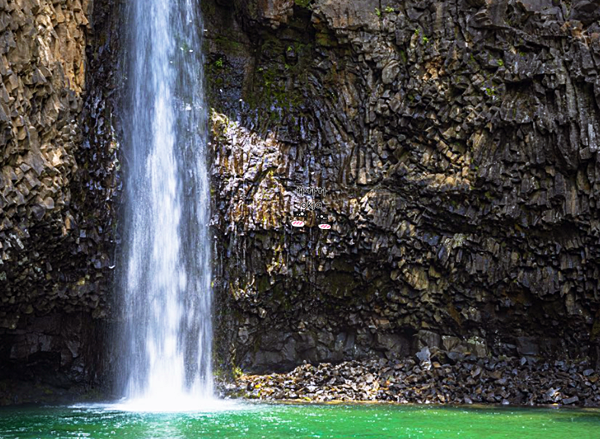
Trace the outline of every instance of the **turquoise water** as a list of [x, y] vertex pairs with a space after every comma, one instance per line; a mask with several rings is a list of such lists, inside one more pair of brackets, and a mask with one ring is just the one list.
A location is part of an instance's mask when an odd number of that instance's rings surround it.
[[301, 405], [239, 404], [212, 408], [203, 412], [181, 413], [128, 412], [109, 406], [9, 409], [0, 410], [0, 437], [4, 439], [22, 438], [196, 438], [251, 439], [304, 438], [449, 439], [497, 439], [501, 438], [522, 439], [534, 438], [553, 439], [600, 439], [600, 410], [497, 408], [451, 408], [380, 405]]

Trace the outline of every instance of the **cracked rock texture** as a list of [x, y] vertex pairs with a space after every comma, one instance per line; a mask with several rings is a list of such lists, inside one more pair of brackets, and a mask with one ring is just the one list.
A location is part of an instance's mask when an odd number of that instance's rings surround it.
[[[115, 177], [116, 149], [109, 126], [110, 64], [102, 66], [110, 60], [111, 44], [109, 40], [107, 10], [114, 1], [98, 2], [96, 9], [89, 0], [0, 0], [0, 174], [0, 379], [21, 379], [62, 387], [93, 380], [98, 370], [98, 353], [89, 348], [99, 343], [98, 319], [105, 316], [109, 296], [113, 234], [112, 195], [117, 182]], [[6, 400], [0, 391], [0, 402], [23, 402], [23, 400]]]
[[[212, 115], [213, 226], [215, 234], [216, 356], [221, 365], [256, 372], [288, 370], [304, 362], [337, 362], [377, 357], [393, 360], [430, 349], [451, 357], [527, 356], [527, 360], [588, 357], [598, 362], [600, 337], [599, 244], [600, 29], [598, 1], [506, 0], [395, 1], [387, 0], [203, 0], [206, 34], [206, 71]], [[121, 0], [0, 0], [0, 299], [0, 379], [27, 379], [55, 387], [94, 382], [103, 376], [102, 325], [111, 314], [109, 305], [115, 242], [115, 194], [120, 186], [117, 161], [119, 120], [114, 117]], [[304, 206], [305, 228], [290, 227]], [[328, 221], [331, 230], [319, 230], [317, 221]]]
[[[600, 26], [598, 1], [555, 2], [550, 0], [353, 1], [325, 0], [288, 1], [224, 0], [203, 6], [207, 28], [207, 72], [213, 115], [214, 224], [220, 257], [216, 279], [219, 337], [216, 343], [219, 360], [255, 372], [289, 369], [303, 362], [334, 362], [372, 357], [400, 358], [428, 346], [451, 352], [549, 358], [598, 356], [600, 330], [599, 259]], [[294, 229], [290, 224], [303, 204], [317, 209], [306, 213], [307, 227]], [[325, 215], [332, 228], [326, 231], [316, 227], [317, 215]], [[305, 194], [303, 188], [325, 190], [325, 194]]]

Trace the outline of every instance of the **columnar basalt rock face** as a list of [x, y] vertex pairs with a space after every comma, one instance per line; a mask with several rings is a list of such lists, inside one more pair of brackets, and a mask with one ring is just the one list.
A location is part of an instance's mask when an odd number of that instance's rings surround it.
[[[403, 356], [426, 345], [449, 351], [549, 357], [597, 355], [600, 332], [598, 180], [600, 28], [594, 2], [510, 1], [312, 1], [278, 2], [278, 15], [267, 15], [261, 2], [247, 0], [228, 5], [207, 11], [209, 47], [209, 84], [220, 84], [212, 91], [215, 200], [215, 223], [222, 257], [218, 288], [221, 305], [221, 357], [254, 372], [289, 368], [302, 362], [338, 361], [373, 356]], [[307, 202], [319, 202], [333, 227], [327, 232], [314, 227], [314, 214], [309, 212], [308, 227], [296, 230], [290, 226], [294, 209]], [[210, 26], [226, 18], [235, 21], [226, 34]], [[324, 196], [305, 196], [300, 188], [324, 188]]]
[[[202, 3], [207, 27], [207, 76], [213, 116], [214, 225], [219, 256], [215, 276], [219, 330], [215, 345], [221, 361], [255, 371], [289, 369], [302, 362], [331, 362], [375, 356], [399, 358], [427, 347], [456, 359], [470, 353], [483, 358], [491, 353], [531, 357], [598, 356], [600, 331], [598, 177], [600, 27], [597, 1], [506, 0], [394, 1], [386, 0], [220, 0]], [[113, 114], [120, 0], [84, 0], [0, 0], [0, 156], [0, 378], [42, 378], [44, 383], [66, 387], [98, 373], [99, 319], [109, 314], [114, 228], [113, 196], [119, 185]], [[302, 203], [317, 205], [302, 230], [289, 225]], [[315, 227], [318, 214], [325, 215], [333, 228], [325, 232]]]
[[[94, 375], [93, 354], [87, 346], [97, 343], [94, 319], [105, 316], [109, 296], [113, 237], [111, 199], [115, 186], [116, 145], [110, 128], [108, 67], [101, 69], [97, 63], [107, 60], [111, 42], [102, 41], [101, 26], [107, 27], [106, 9], [112, 1], [99, 2], [93, 14], [92, 2], [87, 0], [0, 0], [0, 72], [2, 76], [0, 107], [0, 347], [0, 378], [36, 378], [51, 384], [86, 381]], [[92, 16], [96, 19], [94, 38], [90, 38]], [[91, 74], [86, 70], [91, 64], [96, 70]], [[89, 62], [86, 50], [93, 56]]]

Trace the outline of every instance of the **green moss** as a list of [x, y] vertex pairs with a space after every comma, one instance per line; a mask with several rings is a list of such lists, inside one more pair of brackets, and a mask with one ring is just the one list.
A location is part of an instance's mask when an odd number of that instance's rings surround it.
[[332, 268], [333, 268], [338, 271], [348, 272], [349, 273], [353, 273], [354, 271], [354, 265], [351, 263], [343, 260], [339, 258], [337, 258], [333, 260], [332, 264]]
[[268, 276], [262, 276], [258, 278], [257, 287], [256, 287], [259, 294], [263, 294], [268, 290], [270, 285]]
[[490, 96], [494, 96], [496, 95], [496, 91], [494, 87], [486, 87], [485, 91], [486, 95]]
[[[87, 391], [86, 391], [82, 397], [83, 401], [97, 401], [101, 400], [107, 396], [99, 389], [97, 388], [92, 388]], [[50, 391], [47, 389], [43, 392], [47, 394], [51, 394], [53, 393], [50, 389]]]
[[320, 46], [331, 47], [335, 46], [337, 44], [336, 41], [333, 36], [328, 33], [322, 32], [318, 32], [315, 37], [316, 41], [316, 44]]
[[244, 48], [243, 44], [233, 39], [222, 36], [218, 36], [214, 41], [220, 50], [227, 53], [233, 53], [240, 52]]
[[216, 7], [214, 2], [201, 2], [201, 6], [202, 14], [205, 18], [208, 17], [213, 16], [216, 12]]
[[[283, 45], [281, 41], [274, 37], [267, 37], [261, 47], [263, 53], [275, 55], [275, 60], [271, 57], [268, 62], [261, 65], [255, 70], [253, 90], [245, 98], [251, 107], [265, 111], [268, 116], [264, 118], [267, 124], [282, 122], [282, 117], [293, 117], [303, 102], [302, 87], [297, 84], [306, 84], [307, 67], [312, 61], [312, 45], [296, 42], [291, 45]], [[294, 52], [297, 56], [297, 63], [286, 61], [287, 52]]]
[[311, 7], [312, 1], [313, 0], [295, 0], [294, 2], [297, 6], [308, 9]]
[[[358, 284], [354, 278], [353, 274], [341, 272], [335, 272], [328, 275], [324, 284], [328, 286], [328, 290], [334, 297], [342, 297], [350, 295], [357, 286]], [[369, 295], [369, 291], [366, 291], [366, 295]]]
[[403, 63], [406, 64], [408, 61], [407, 55], [405, 51], [403, 50], [400, 51], [400, 56]]

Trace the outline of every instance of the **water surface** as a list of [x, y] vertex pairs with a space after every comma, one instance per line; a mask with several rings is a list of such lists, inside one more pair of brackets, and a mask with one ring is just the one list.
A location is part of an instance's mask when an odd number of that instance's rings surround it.
[[119, 410], [112, 406], [65, 408], [5, 409], [0, 412], [0, 437], [8, 439], [19, 438], [167, 438], [171, 439], [186, 438], [254, 439], [305, 438], [448, 439], [527, 439], [531, 438], [550, 439], [600, 439], [600, 410], [499, 408], [478, 408], [426, 407], [383, 405], [312, 405], [228, 404], [217, 402], [197, 412], [171, 413], [139, 412]]

